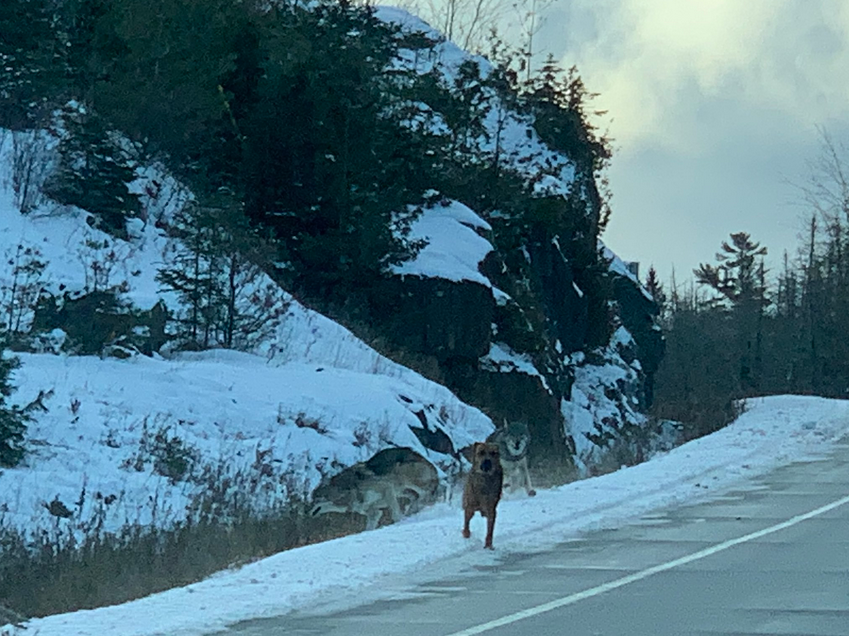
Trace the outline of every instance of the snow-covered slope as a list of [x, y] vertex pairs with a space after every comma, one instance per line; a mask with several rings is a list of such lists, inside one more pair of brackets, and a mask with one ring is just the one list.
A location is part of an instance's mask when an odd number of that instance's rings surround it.
[[[188, 458], [193, 473], [224, 465], [231, 475], [241, 474], [233, 489], [254, 481], [252, 500], [257, 510], [277, 505], [291, 495], [306, 495], [321, 479], [392, 445], [412, 448], [445, 470], [457, 459], [426, 450], [409, 427], [422, 427], [422, 417], [447, 435], [457, 450], [494, 430], [488, 417], [458, 400], [450, 391], [383, 357], [344, 328], [281, 292], [289, 307], [270, 337], [250, 353], [219, 351], [175, 356], [171, 359], [136, 357], [124, 360], [44, 354], [21, 354], [22, 367], [13, 376], [16, 403], [27, 404], [43, 391], [45, 411], [29, 426], [30, 452], [22, 466], [0, 472], [0, 523], [31, 533], [57, 526], [46, 505], [58, 499], [73, 515], [60, 523], [81, 534], [95, 515], [104, 520], [103, 530], [114, 530], [126, 523], [166, 525], [186, 518], [186, 507], [202, 486], [197, 479], [170, 479], [154, 467], [162, 445]], [[25, 216], [18, 211], [10, 173], [1, 176], [0, 203], [0, 304], [13, 284], [13, 262], [18, 252], [34, 255], [46, 265], [37, 286], [53, 294], [93, 289], [93, 263], [110, 263], [107, 280], [99, 280], [99, 288], [125, 283], [126, 297], [138, 307], [147, 309], [163, 297], [173, 309], [176, 300], [160, 291], [154, 277], [172, 243], [153, 221], [169, 214], [187, 195], [152, 168], [136, 185], [150, 194], [148, 222], [132, 224], [129, 242], [117, 240], [87, 225], [85, 211], [59, 208], [44, 200]], [[11, 136], [0, 134], [0, 170], [10, 171]], [[32, 319], [31, 311], [23, 317], [22, 328]]]
[[441, 278], [455, 281], [468, 280], [491, 288], [491, 283], [479, 270], [480, 263], [494, 249], [490, 242], [479, 235], [477, 231], [491, 231], [491, 226], [468, 207], [456, 201], [440, 200], [426, 207], [410, 228], [409, 241], [425, 240], [426, 244], [414, 258], [392, 268], [394, 274]]
[[[30, 452], [23, 466], [0, 473], [0, 523], [31, 533], [58, 524], [47, 505], [60, 502], [71, 513], [63, 524], [81, 534], [95, 515], [104, 522], [103, 530], [114, 530], [126, 523], [167, 524], [181, 520], [201, 484], [190, 473], [225, 465], [229, 474], [241, 476], [234, 487], [251, 482], [252, 503], [258, 511], [310, 491], [323, 476], [333, 474], [390, 446], [411, 447], [445, 471], [456, 467], [456, 458], [426, 450], [411, 429], [423, 423], [445, 433], [456, 450], [487, 435], [494, 427], [487, 416], [461, 402], [446, 389], [385, 358], [336, 323], [308, 309], [281, 290], [279, 300], [288, 308], [269, 336], [248, 353], [215, 352], [151, 358], [135, 357], [124, 361], [32, 353], [21, 355], [23, 366], [13, 378], [19, 388], [14, 401], [25, 405], [44, 391], [44, 411], [29, 428]], [[133, 190], [141, 196], [144, 215], [128, 225], [129, 241], [118, 240], [89, 225], [89, 213], [33, 198], [27, 215], [19, 212], [21, 180], [13, 175], [13, 148], [29, 145], [49, 171], [56, 141], [49, 133], [0, 133], [0, 318], [14, 282], [14, 268], [22, 254], [45, 265], [34, 287], [58, 296], [122, 285], [125, 298], [138, 308], [149, 309], [162, 299], [173, 310], [179, 302], [156, 283], [157, 269], [169, 259], [175, 245], [159, 227], [192, 195], [158, 166], [140, 166]], [[399, 267], [396, 274], [470, 281], [489, 287], [500, 304], [507, 298], [478, 269], [493, 246], [482, 236], [492, 228], [472, 210], [454, 200], [428, 207], [412, 228], [411, 238], [431, 241], [414, 260]], [[525, 116], [493, 109], [484, 123], [491, 137], [477, 140], [483, 152], [493, 152], [496, 128], [503, 157], [547, 195], [567, 195], [575, 183], [575, 170], [568, 158], [545, 147]], [[605, 413], [601, 405], [609, 370], [588, 369], [576, 385], [586, 401], [574, 400], [566, 434], [585, 436]], [[462, 63], [473, 59], [486, 74], [490, 63], [442, 40], [427, 57], [401, 55], [398, 64], [425, 74], [436, 67], [450, 84]], [[545, 379], [529, 358], [495, 342], [480, 365], [507, 373], [523, 373]], [[189, 473], [177, 479], [156, 466], [163, 445], [187, 459]], [[439, 37], [431, 28], [401, 10], [382, 8], [379, 17]], [[17, 325], [24, 331], [33, 313], [25, 308]], [[36, 187], [44, 173], [31, 174]]]
[[[548, 148], [541, 140], [533, 128], [531, 119], [503, 107], [496, 107], [489, 110], [481, 126], [488, 132], [474, 141], [482, 153], [494, 154], [498, 139], [500, 159], [514, 168], [534, 185], [537, 195], [568, 195], [575, 182], [575, 167], [569, 158]], [[417, 51], [402, 50], [396, 63], [398, 67], [424, 74], [434, 71], [438, 72], [445, 86], [453, 86], [464, 63], [471, 62], [477, 64], [482, 77], [486, 77], [492, 72], [493, 66], [484, 56], [469, 54], [418, 17], [400, 8], [382, 6], [376, 8], [376, 16], [383, 21], [398, 25], [406, 32], [421, 33], [437, 43], [426, 56]], [[499, 104], [500, 100], [492, 89], [483, 89], [493, 104]]]
[[[410, 447], [445, 468], [452, 459], [425, 450], [409, 426], [422, 426], [414, 411], [418, 409], [443, 410], [445, 430], [459, 448], [486, 436], [493, 428], [486, 417], [458, 401], [448, 390], [410, 374], [405, 378], [298, 362], [275, 366], [256, 356], [226, 350], [184, 355], [169, 361], [138, 357], [124, 361], [97, 358], [22, 354], [23, 366], [16, 376], [21, 398], [34, 398], [39, 389], [53, 392], [44, 402], [47, 409], [29, 429], [31, 451], [23, 466], [0, 473], [0, 509], [3, 522], [31, 531], [53, 528], [56, 522], [43, 504], [59, 499], [73, 514], [61, 526], [82, 533], [94, 517], [102, 517], [104, 531], [116, 531], [124, 524], [168, 524], [184, 519], [191, 500], [208, 485], [197, 479], [207, 468], [223, 468], [223, 476], [232, 478], [232, 495], [248, 496], [258, 514], [312, 490], [324, 475], [366, 459], [387, 446]], [[154, 467], [172, 443], [170, 455], [186, 454], [188, 475], [176, 480]]]
[[28, 631], [7, 631], [17, 636], [35, 632], [41, 636], [160, 636], [185, 636], [211, 633], [239, 620], [277, 615], [331, 600], [338, 604], [363, 602], [387, 592], [385, 583], [390, 575], [412, 576], [427, 566], [450, 558], [452, 568], [489, 566], [506, 553], [544, 548], [584, 531], [618, 525], [657, 509], [718, 495], [722, 491], [780, 465], [826, 453], [834, 441], [849, 432], [849, 402], [809, 397], [783, 396], [749, 401], [750, 409], [726, 429], [687, 444], [643, 464], [600, 477], [580, 481], [527, 498], [504, 501], [500, 504], [494, 554], [481, 548], [485, 521], [477, 516], [472, 525], [472, 540], [461, 539], [462, 514], [457, 506], [442, 505], [392, 526], [286, 552], [191, 585], [117, 606], [48, 617], [29, 622]]

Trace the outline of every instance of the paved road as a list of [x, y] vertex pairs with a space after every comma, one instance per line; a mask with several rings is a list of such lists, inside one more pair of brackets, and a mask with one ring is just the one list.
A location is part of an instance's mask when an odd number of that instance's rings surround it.
[[841, 444], [827, 460], [793, 464], [711, 502], [665, 511], [620, 529], [600, 531], [564, 543], [542, 554], [504, 554], [487, 566], [474, 568], [428, 584], [395, 590], [395, 597], [345, 611], [253, 621], [234, 626], [227, 636], [311, 635], [316, 636], [472, 636], [479, 633], [494, 636], [653, 636], [716, 635], [849, 636], [849, 444]]

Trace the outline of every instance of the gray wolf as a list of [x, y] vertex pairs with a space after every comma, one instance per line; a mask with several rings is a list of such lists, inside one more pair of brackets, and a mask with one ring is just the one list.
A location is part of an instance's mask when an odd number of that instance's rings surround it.
[[463, 537], [468, 539], [471, 535], [469, 525], [474, 514], [479, 511], [487, 520], [487, 530], [484, 547], [489, 549], [493, 549], [492, 541], [496, 516], [496, 508], [501, 498], [503, 481], [503, 474], [500, 458], [500, 452], [497, 444], [491, 443], [476, 442], [473, 447], [472, 456], [472, 466], [466, 481], [463, 496], [464, 522]]
[[312, 516], [329, 513], [354, 513], [366, 517], [366, 530], [376, 529], [386, 513], [390, 524], [436, 500], [439, 478], [435, 467], [422, 456], [407, 448], [389, 448], [379, 452], [369, 460], [355, 464], [323, 482], [313, 491], [313, 505], [310, 511]]
[[531, 438], [528, 424], [524, 422], [509, 422], [505, 420], [504, 424], [488, 437], [486, 441], [498, 444], [501, 454], [501, 461], [505, 477], [504, 487], [512, 493], [523, 487], [529, 496], [535, 496], [536, 492], [532, 485], [528, 469], [528, 461], [527, 456]]

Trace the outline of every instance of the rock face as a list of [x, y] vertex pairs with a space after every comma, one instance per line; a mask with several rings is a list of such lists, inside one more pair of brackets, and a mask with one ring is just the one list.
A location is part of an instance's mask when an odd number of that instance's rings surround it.
[[645, 377], [645, 394], [646, 406], [651, 406], [653, 399], [653, 379], [663, 357], [665, 349], [665, 339], [657, 323], [658, 307], [643, 289], [628, 277], [612, 273], [614, 296], [617, 302], [622, 323], [636, 342], [636, 350], [633, 355], [640, 361]]
[[478, 283], [417, 276], [396, 276], [381, 283], [371, 299], [371, 313], [381, 325], [381, 332], [392, 342], [409, 351], [434, 357], [442, 364], [455, 359], [474, 361], [488, 352], [495, 306], [491, 290]]
[[[451, 280], [438, 276], [396, 275], [377, 288], [371, 300], [371, 323], [394, 349], [415, 354], [415, 361], [429, 360], [441, 380], [464, 401], [478, 407], [498, 423], [504, 420], [529, 422], [532, 436], [531, 458], [571, 462], [580, 448], [588, 461], [597, 455], [586, 450], [587, 443], [604, 449], [618, 436], [646, 423], [642, 414], [651, 402], [653, 376], [663, 354], [663, 336], [656, 324], [657, 307], [635, 279], [617, 272], [618, 267], [599, 259], [597, 264], [602, 274], [592, 281], [595, 300], [581, 286], [587, 272], [576, 272], [557, 235], [541, 231], [519, 249], [506, 254], [493, 248], [477, 267], [486, 278]], [[604, 325], [593, 324], [592, 301], [604, 307]], [[605, 333], [601, 346], [587, 344], [598, 333]], [[573, 391], [576, 374], [581, 378], [581, 387]], [[599, 302], [599, 288], [607, 295]]]
[[529, 245], [529, 251], [532, 270], [537, 277], [540, 300], [555, 340], [559, 340], [563, 349], [567, 351], [578, 350], [583, 346], [588, 326], [588, 314], [586, 300], [576, 281], [572, 266], [560, 250], [557, 239], [552, 239]]
[[441, 380], [464, 401], [481, 409], [495, 421], [524, 419], [535, 423], [534, 450], [547, 453], [564, 448], [564, 430], [559, 412], [559, 400], [539, 373], [531, 374], [506, 364], [487, 363], [486, 358], [493, 344], [493, 325], [496, 331], [507, 331], [501, 328], [511, 317], [510, 312], [496, 305], [491, 289], [479, 283], [468, 281], [455, 282], [437, 278], [403, 277], [397, 276], [386, 283], [372, 305], [373, 322], [394, 348], [412, 352], [435, 360]]
[[566, 458], [569, 446], [566, 442], [563, 423], [560, 415], [558, 398], [547, 386], [543, 378], [515, 370], [510, 371], [491, 368], [477, 368], [456, 366], [446, 370], [448, 385], [463, 401], [479, 407], [497, 423], [504, 421], [529, 421], [531, 430], [531, 455], [557, 455], [562, 459]]

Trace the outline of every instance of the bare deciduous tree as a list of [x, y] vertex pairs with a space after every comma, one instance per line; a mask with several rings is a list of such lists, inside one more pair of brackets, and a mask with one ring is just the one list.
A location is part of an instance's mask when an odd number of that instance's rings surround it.
[[536, 49], [535, 39], [546, 23], [545, 12], [554, 4], [554, 0], [515, 0], [512, 6], [517, 20], [514, 27], [518, 26], [518, 35], [519, 45], [524, 55], [526, 78], [529, 82], [532, 75], [534, 57], [539, 53]]
[[509, 14], [507, 0], [405, 0], [398, 4], [406, 10], [418, 15], [450, 40], [464, 49], [474, 52], [482, 52], [486, 47], [489, 34], [500, 27]]
[[14, 195], [14, 201], [20, 212], [25, 214], [31, 212], [40, 202], [42, 195], [42, 186], [51, 168], [52, 160], [48, 142], [44, 133], [34, 132], [13, 132], [11, 136], [12, 140], [11, 182]]
[[821, 151], [816, 159], [808, 163], [808, 174], [805, 182], [798, 186], [807, 207], [817, 214], [827, 227], [835, 223], [844, 224], [849, 223], [849, 166], [846, 162], [846, 157], [849, 157], [849, 150], [841, 143], [835, 141], [824, 128], [820, 128]]

